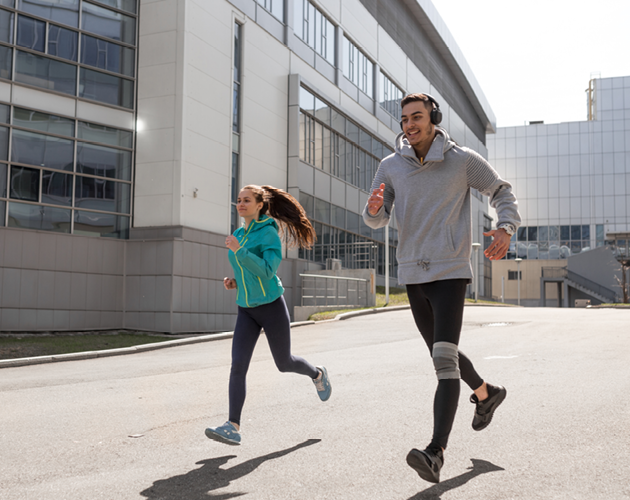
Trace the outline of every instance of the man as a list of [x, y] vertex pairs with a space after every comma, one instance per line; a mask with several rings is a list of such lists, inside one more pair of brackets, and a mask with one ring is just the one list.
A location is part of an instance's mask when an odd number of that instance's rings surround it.
[[494, 238], [484, 253], [491, 260], [501, 259], [508, 251], [510, 240], [520, 223], [516, 200], [509, 183], [501, 179], [485, 159], [475, 152], [453, 142], [445, 130], [437, 126], [441, 120], [439, 105], [429, 94], [409, 94], [402, 101], [402, 132], [396, 139], [396, 152], [382, 160], [372, 185], [372, 193], [363, 212], [364, 223], [375, 229], [387, 225], [394, 206], [399, 235], [397, 254], [399, 283], [406, 285], [414, 320], [430, 351], [438, 379], [438, 385], [434, 401], [434, 430], [432, 440], [425, 450], [411, 449], [406, 462], [425, 480], [437, 483], [444, 460], [444, 453], [455, 415], [460, 392], [460, 377], [475, 391], [470, 400], [476, 405], [472, 429], [483, 430], [490, 422], [494, 412], [506, 396], [505, 388], [487, 383], [477, 374], [469, 358], [458, 350], [466, 288], [472, 277], [470, 261], [472, 241], [470, 197], [470, 188], [474, 188], [490, 198], [490, 203], [498, 212], [497, 229], [483, 234]]

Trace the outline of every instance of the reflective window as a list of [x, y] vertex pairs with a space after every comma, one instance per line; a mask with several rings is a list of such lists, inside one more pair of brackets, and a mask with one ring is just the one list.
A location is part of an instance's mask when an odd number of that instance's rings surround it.
[[9, 205], [9, 223], [9, 227], [12, 227], [35, 230], [42, 230], [65, 233], [70, 233], [71, 225], [71, 210], [51, 207], [12, 202]]
[[12, 57], [13, 50], [10, 48], [4, 46], [0, 46], [0, 78], [10, 79], [12, 74], [11, 68], [12, 68]]
[[131, 180], [131, 152], [79, 142], [77, 145], [77, 172], [97, 176], [127, 180]]
[[40, 131], [45, 132], [72, 137], [74, 136], [74, 120], [60, 117], [36, 111], [14, 107], [13, 116], [13, 125]]
[[0, 0], [0, 5], [8, 6], [9, 7], [14, 8], [14, 0]]
[[9, 132], [8, 128], [4, 127], [0, 127], [0, 160], [6, 161], [8, 156], [8, 142]]
[[347, 214], [347, 229], [352, 232], [357, 233], [359, 233], [360, 224], [359, 223], [359, 215], [355, 213], [348, 211]]
[[114, 43], [99, 39], [86, 35], [82, 35], [82, 48], [81, 63], [99, 68], [133, 77], [135, 64], [135, 50]]
[[131, 132], [126, 131], [104, 126], [85, 122], [78, 122], [78, 138], [94, 142], [99, 142], [116, 146], [131, 148], [132, 146], [133, 137]]
[[21, 163], [53, 169], [72, 171], [73, 165], [73, 159], [74, 141], [14, 129], [12, 137], [11, 161]]
[[345, 217], [346, 211], [342, 207], [334, 206], [333, 207], [332, 220], [332, 224], [340, 228], [345, 229], [346, 226], [345, 221]]
[[0, 201], [0, 226], [4, 226], [6, 205], [6, 202], [2, 201]]
[[82, 29], [98, 35], [117, 40], [130, 44], [135, 44], [136, 38], [136, 22], [135, 18], [101, 7], [88, 3], [84, 2], [82, 9]]
[[41, 202], [43, 203], [66, 206], [72, 206], [72, 175], [67, 174], [57, 171], [48, 171], [44, 170], [42, 173], [42, 187]]
[[122, 10], [135, 14], [137, 10], [136, 0], [95, 0], [99, 3]]
[[48, 35], [48, 54], [74, 61], [77, 61], [78, 44], [78, 33], [67, 29], [52, 25], [50, 25]]
[[315, 203], [315, 211], [314, 218], [329, 225], [330, 222], [330, 214], [331, 210], [330, 203], [316, 198]]
[[93, 212], [81, 211], [75, 211], [74, 218], [74, 234], [78, 234], [90, 236], [96, 236], [118, 238], [127, 239], [129, 228], [129, 217], [125, 216], [120, 216], [112, 214], [105, 214]]
[[314, 218], [314, 198], [310, 195], [300, 191], [299, 201], [306, 213], [309, 218]]
[[13, 18], [14, 14], [5, 10], [0, 9], [0, 41], [9, 43], [13, 43], [13, 26], [14, 28]]
[[107, 180], [80, 176], [76, 176], [75, 185], [75, 207], [85, 208], [95, 210], [113, 212], [130, 213], [130, 185]]
[[[7, 193], [6, 189], [7, 185], [7, 166], [4, 164], [0, 164], [0, 197], [6, 198], [7, 197]], [[4, 220], [3, 218], [1, 223], [0, 221], [0, 226], [3, 222]]]
[[284, 22], [284, 0], [257, 0], [257, 3], [262, 6], [281, 22]]
[[80, 68], [79, 96], [81, 97], [128, 108], [133, 108], [133, 82], [125, 79], [102, 73], [84, 68]]
[[334, 65], [335, 53], [335, 27], [316, 7], [307, 0], [296, 0], [294, 5], [295, 11], [294, 33], [332, 65]]
[[349, 39], [344, 36], [343, 43], [343, 73], [345, 77], [370, 97], [373, 97], [373, 71], [374, 65]]
[[382, 108], [384, 109], [398, 120], [400, 121], [401, 117], [401, 110], [400, 103], [403, 97], [403, 91], [392, 82], [385, 74], [381, 73], [380, 75], [381, 79], [379, 102]]
[[18, 16], [17, 37], [17, 45], [42, 52], [45, 50], [46, 23], [32, 18], [20, 15]]
[[19, 82], [72, 95], [75, 95], [76, 89], [76, 67], [72, 65], [21, 51], [17, 51], [15, 80]]
[[10, 189], [10, 198], [35, 202], [39, 201], [39, 191], [40, 171], [36, 169], [12, 166], [11, 170]]
[[18, 0], [18, 10], [25, 12], [53, 21], [78, 28], [79, 8], [79, 0]]

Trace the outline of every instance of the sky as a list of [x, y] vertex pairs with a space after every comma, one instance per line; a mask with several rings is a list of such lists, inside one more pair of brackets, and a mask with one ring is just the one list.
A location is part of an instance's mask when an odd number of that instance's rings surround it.
[[598, 0], [592, 1], [564, 0], [432, 0], [469, 64], [495, 115], [497, 127], [523, 125], [529, 122], [543, 120], [545, 124], [586, 120], [586, 90], [592, 76], [610, 77], [630, 76], [630, 0]]

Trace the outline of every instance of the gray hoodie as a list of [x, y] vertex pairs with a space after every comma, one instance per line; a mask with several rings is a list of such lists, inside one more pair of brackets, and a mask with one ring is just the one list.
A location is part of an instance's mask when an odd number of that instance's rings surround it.
[[413, 148], [401, 132], [396, 139], [396, 152], [382, 160], [372, 185], [372, 190], [379, 187], [381, 183], [385, 183], [384, 206], [373, 216], [364, 208], [363, 217], [366, 224], [375, 229], [387, 225], [394, 205], [399, 235], [399, 243], [397, 248], [398, 282], [404, 285], [450, 279], [472, 279], [472, 270], [470, 262], [472, 239], [472, 226], [470, 196], [470, 188], [474, 188], [490, 198], [490, 205], [497, 210], [498, 218], [497, 227], [508, 223], [516, 229], [521, 221], [516, 200], [509, 183], [503, 180], [484, 158], [474, 151], [454, 143], [443, 128], [436, 127], [436, 136], [422, 164], [417, 157]]

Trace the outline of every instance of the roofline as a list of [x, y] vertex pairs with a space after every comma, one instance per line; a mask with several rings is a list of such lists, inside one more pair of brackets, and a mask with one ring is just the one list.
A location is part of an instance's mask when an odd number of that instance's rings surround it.
[[488, 101], [458, 45], [434, 5], [430, 0], [403, 0], [413, 13], [440, 54], [444, 59], [468, 98], [481, 121], [485, 125], [486, 133], [496, 133], [496, 118]]

